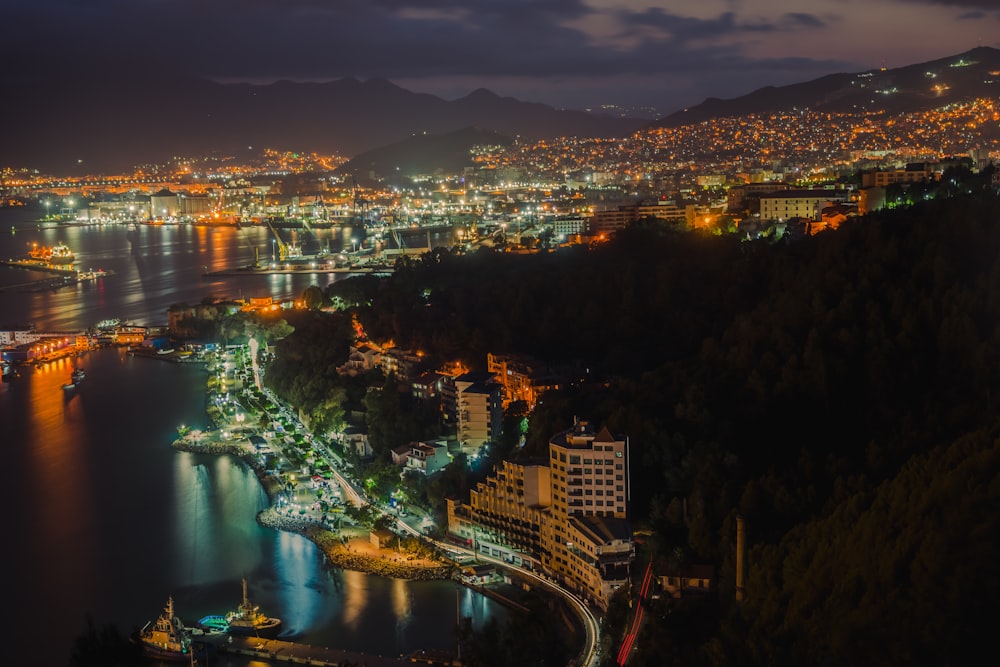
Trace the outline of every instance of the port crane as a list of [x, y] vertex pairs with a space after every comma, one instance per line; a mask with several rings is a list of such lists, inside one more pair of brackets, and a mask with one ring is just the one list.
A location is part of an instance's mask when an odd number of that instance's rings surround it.
[[301, 252], [297, 245], [289, 245], [284, 242], [271, 222], [267, 220], [267, 224], [272, 233], [273, 233], [278, 253], [278, 261], [282, 262], [300, 256]]

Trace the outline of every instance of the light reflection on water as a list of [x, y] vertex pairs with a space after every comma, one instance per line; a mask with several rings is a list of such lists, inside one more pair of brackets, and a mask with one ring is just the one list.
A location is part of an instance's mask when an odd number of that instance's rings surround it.
[[[282, 617], [287, 635], [307, 643], [383, 654], [453, 646], [456, 599], [453, 582], [405, 582], [327, 568], [319, 551], [305, 538], [264, 529], [254, 519], [268, 501], [253, 472], [237, 459], [175, 452], [169, 446], [180, 423], [205, 427], [204, 372], [201, 368], [130, 357], [121, 350], [102, 350], [26, 370], [23, 377], [0, 385], [0, 434], [7, 474], [0, 502], [9, 509], [4, 528], [19, 547], [10, 551], [10, 584], [2, 609], [17, 616], [6, 625], [20, 628], [7, 643], [4, 657], [13, 664], [66, 664], [74, 639], [83, 632], [88, 612], [98, 624], [115, 624], [125, 633], [155, 617], [171, 594], [181, 617], [190, 621], [234, 608], [242, 597], [240, 578], [247, 577], [251, 599], [266, 614]], [[35, 322], [40, 330], [76, 331], [112, 316], [149, 325], [166, 321], [166, 308], [176, 302], [198, 303], [207, 295], [297, 297], [309, 283], [327, 284], [335, 278], [324, 275], [287, 275], [233, 279], [204, 278], [203, 266], [223, 268], [253, 261], [254, 247], [269, 246], [268, 230], [139, 227], [38, 228], [32, 223], [14, 234], [0, 233], [0, 258], [24, 253], [25, 242], [66, 243], [78, 253], [82, 267], [115, 270], [108, 278], [45, 292], [0, 291], [0, 324]], [[489, 599], [467, 605], [477, 622], [507, 613]], [[48, 276], [18, 269], [0, 268], [0, 286]], [[77, 391], [63, 391], [75, 363], [87, 368], [87, 378]], [[0, 231], [10, 228], [9, 211], [0, 210]]]

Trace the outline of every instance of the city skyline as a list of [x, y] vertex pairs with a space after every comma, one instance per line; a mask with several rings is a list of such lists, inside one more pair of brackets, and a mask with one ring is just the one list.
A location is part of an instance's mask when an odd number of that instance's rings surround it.
[[456, 99], [482, 86], [502, 95], [564, 108], [653, 107], [661, 116], [711, 97], [733, 98], [764, 86], [801, 82], [826, 74], [898, 66], [931, 60], [980, 46], [999, 46], [1000, 40], [992, 39], [1000, 20], [1000, 9], [987, 0], [820, 0], [753, 2], [730, 0], [659, 4], [649, 0], [511, 0], [479, 4], [444, 0], [409, 4], [398, 0], [326, 3], [316, 0], [253, 3], [115, 2], [83, 7], [59, 0], [26, 3], [2, 0], [0, 10], [8, 25], [16, 25], [0, 47], [9, 80], [58, 80], [65, 75], [84, 76], [103, 86], [122, 76], [182, 73], [222, 82], [327, 81], [345, 77], [384, 78], [410, 90]]

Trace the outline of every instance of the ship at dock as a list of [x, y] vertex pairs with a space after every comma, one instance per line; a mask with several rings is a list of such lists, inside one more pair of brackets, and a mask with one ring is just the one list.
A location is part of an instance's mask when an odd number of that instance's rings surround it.
[[278, 632], [282, 622], [280, 618], [269, 617], [261, 613], [258, 608], [249, 601], [247, 591], [247, 581], [243, 578], [243, 599], [235, 611], [229, 612], [226, 616], [229, 634], [236, 635], [245, 635], [267, 637], [274, 637]]
[[31, 259], [46, 264], [55, 264], [59, 265], [68, 264], [73, 264], [75, 261], [75, 253], [65, 244], [60, 243], [53, 246], [43, 246], [33, 245], [28, 254]]
[[174, 613], [173, 600], [170, 596], [165, 607], [155, 622], [148, 622], [140, 632], [140, 639], [143, 649], [147, 656], [162, 660], [190, 662], [195, 655], [196, 649], [188, 630]]

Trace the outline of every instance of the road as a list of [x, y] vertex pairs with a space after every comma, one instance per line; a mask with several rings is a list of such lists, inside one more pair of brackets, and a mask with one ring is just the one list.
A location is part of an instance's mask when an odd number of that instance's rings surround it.
[[[585, 631], [585, 642], [580, 654], [580, 667], [596, 667], [598, 659], [599, 622], [586, 602], [558, 583], [532, 571], [513, 567], [505, 561], [451, 543], [433, 539], [411, 523], [421, 521], [418, 514], [411, 514], [408, 520], [386, 510], [359, 491], [338, 469], [343, 463], [295, 418], [294, 426], [313, 443], [313, 449], [320, 454], [332, 471], [346, 498], [357, 507], [372, 505], [383, 515], [394, 519], [398, 530], [428, 541], [444, 552], [460, 552], [495, 565], [500, 568], [513, 572], [519, 577], [530, 579], [538, 586], [551, 593], [563, 597], [580, 619]], [[262, 392], [285, 414], [288, 410], [276, 395], [268, 389], [262, 387]], [[261, 377], [255, 363], [253, 369], [247, 369], [255, 379]]]

